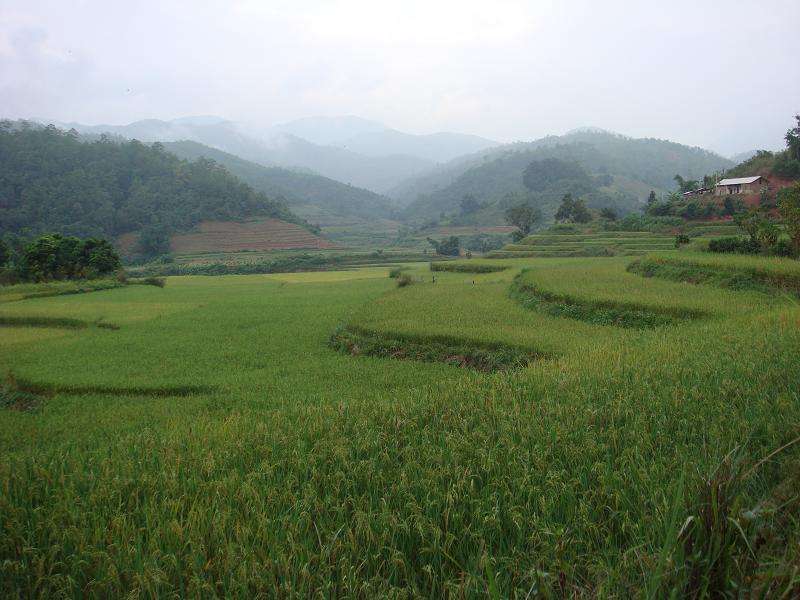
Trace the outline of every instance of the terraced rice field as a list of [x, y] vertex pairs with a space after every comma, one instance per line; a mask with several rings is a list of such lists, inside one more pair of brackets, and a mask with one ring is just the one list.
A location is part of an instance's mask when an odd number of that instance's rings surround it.
[[490, 253], [489, 258], [543, 257], [604, 255], [608, 256], [638, 254], [654, 250], [666, 250], [674, 247], [674, 235], [655, 234], [644, 232], [599, 232], [575, 234], [553, 233], [532, 234], [518, 243], [507, 245], [501, 250]]
[[[665, 233], [606, 231], [567, 232], [551, 230], [541, 233], [533, 234], [514, 244], [509, 244], [501, 249], [490, 253], [489, 258], [559, 257], [574, 256], [622, 256], [641, 255], [649, 252], [674, 249], [675, 233]], [[742, 234], [741, 230], [729, 221], [716, 222], [688, 223], [682, 228], [693, 240]]]
[[[800, 592], [800, 371], [800, 304], [783, 289], [730, 289], [628, 272], [632, 257], [482, 260], [505, 268], [496, 272], [431, 271], [428, 264], [405, 265], [413, 283], [401, 288], [380, 269], [341, 273], [168, 278], [166, 287], [134, 286], [82, 294], [9, 300], [0, 304], [0, 334], [2, 374], [0, 421], [0, 597], [245, 597], [460, 598], [797, 597]], [[799, 263], [714, 256], [718, 267], [800, 278]], [[113, 322], [119, 329], [21, 326], [20, 318]], [[647, 328], [608, 318], [610, 309], [671, 317]], [[568, 307], [553, 311], [521, 299], [514, 286]]]
[[[258, 220], [239, 222], [210, 221], [199, 224], [196, 231], [174, 235], [171, 240], [171, 252], [175, 254], [210, 253], [220, 252], [259, 251], [290, 249], [325, 249], [336, 248], [336, 245], [313, 234], [301, 226], [276, 219], [262, 219]], [[135, 252], [138, 234], [127, 234], [117, 241], [123, 253], [130, 254]]]

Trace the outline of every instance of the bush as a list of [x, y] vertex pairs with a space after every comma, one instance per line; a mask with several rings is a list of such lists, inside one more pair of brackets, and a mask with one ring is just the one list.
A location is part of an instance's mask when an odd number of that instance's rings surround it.
[[756, 240], [727, 237], [728, 238], [720, 238], [709, 240], [708, 251], [718, 253], [758, 254], [762, 250], [760, 245]]
[[675, 247], [678, 248], [682, 245], [688, 244], [690, 243], [690, 239], [688, 235], [686, 234], [677, 234], [675, 240]]
[[402, 270], [402, 269], [398, 267], [399, 268], [394, 268], [389, 271], [389, 278], [393, 278], [395, 279], [400, 277]]
[[413, 283], [413, 279], [410, 275], [406, 274], [401, 274], [397, 279], [397, 283], [398, 287], [405, 287]]

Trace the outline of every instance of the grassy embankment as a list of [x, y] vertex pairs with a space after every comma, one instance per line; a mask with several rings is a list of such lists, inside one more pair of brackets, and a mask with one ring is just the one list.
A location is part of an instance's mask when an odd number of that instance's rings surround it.
[[[564, 257], [630, 256], [675, 249], [675, 231], [657, 232], [633, 231], [604, 231], [595, 225], [583, 226], [575, 226], [562, 226], [528, 236], [519, 242], [490, 253], [489, 258]], [[712, 238], [738, 236], [742, 234], [741, 230], [729, 221], [716, 222], [687, 222], [673, 229], [689, 235], [690, 247], [696, 250], [705, 249]]]
[[[164, 289], [142, 286], [0, 304], [0, 315], [114, 321], [120, 330], [0, 327], [0, 361], [20, 385], [49, 392], [37, 411], [0, 411], [0, 590], [6, 596], [117, 596], [132, 592], [146, 595], [486, 597], [495, 586], [501, 596], [647, 596], [736, 594], [737, 585], [788, 598], [800, 588], [800, 510], [797, 503], [800, 397], [796, 358], [800, 343], [800, 308], [786, 296], [645, 278], [625, 271], [629, 258], [502, 261], [512, 268], [492, 273], [437, 272], [435, 284], [427, 264], [410, 268], [414, 284], [399, 289], [384, 269], [354, 272], [170, 279]], [[348, 329], [411, 341], [486, 345], [545, 357], [522, 368], [486, 373], [445, 364], [342, 354], [328, 349], [330, 334], [344, 322]], [[654, 328], [619, 327], [532, 310], [509, 293], [521, 268], [525, 284], [585, 304], [622, 305], [703, 314]]]

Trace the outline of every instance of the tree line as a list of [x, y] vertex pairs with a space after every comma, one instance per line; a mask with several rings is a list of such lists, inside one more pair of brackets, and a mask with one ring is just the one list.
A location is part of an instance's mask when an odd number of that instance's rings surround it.
[[311, 227], [280, 202], [271, 199], [237, 180], [222, 165], [207, 159], [184, 161], [165, 151], [161, 144], [147, 145], [137, 141], [120, 142], [104, 136], [94, 142], [83, 142], [75, 131], [63, 131], [51, 125], [44, 128], [2, 120], [0, 124], [0, 234], [20, 234], [28, 237], [50, 231], [59, 231], [73, 236], [113, 238], [125, 233], [151, 228], [168, 233], [189, 229], [203, 220], [233, 220], [255, 216], [273, 217]]
[[107, 240], [94, 238], [82, 239], [57, 233], [47, 233], [22, 244], [21, 238], [14, 238], [15, 244], [8, 244], [0, 239], [0, 283], [11, 284], [23, 281], [42, 282], [57, 280], [80, 279], [91, 279], [110, 275], [122, 269], [121, 259], [112, 245]]

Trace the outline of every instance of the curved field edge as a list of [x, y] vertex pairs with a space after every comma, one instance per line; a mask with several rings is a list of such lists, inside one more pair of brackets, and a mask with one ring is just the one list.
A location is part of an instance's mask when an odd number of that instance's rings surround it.
[[[774, 454], [800, 434], [800, 400], [794, 349], [800, 344], [799, 310], [794, 306], [728, 321], [710, 320], [639, 336], [622, 345], [599, 339], [579, 355], [489, 377], [410, 363], [348, 359], [327, 350], [324, 335], [365, 302], [363, 290], [326, 313], [320, 307], [335, 304], [334, 286], [253, 286], [255, 292], [239, 299], [233, 278], [214, 292], [217, 281], [198, 281], [184, 293], [220, 299], [215, 311], [197, 312], [182, 322], [178, 343], [190, 346], [185, 368], [223, 384], [220, 396], [181, 401], [110, 402], [105, 398], [59, 398], [35, 416], [4, 412], [0, 552], [0, 595], [11, 597], [121, 597], [136, 592], [158, 596], [226, 596], [437, 597], [486, 597], [488, 570], [500, 597], [585, 597], [732, 597], [750, 589], [753, 597], [795, 597], [798, 574], [798, 444]], [[151, 348], [166, 356], [177, 329], [158, 328], [116, 357], [121, 362]], [[389, 284], [358, 283], [374, 297]], [[39, 373], [54, 365], [42, 346]], [[267, 371], [247, 362], [258, 358], [270, 366]], [[724, 458], [744, 440], [743, 453]], [[243, 382], [236, 393], [225, 377]], [[232, 347], [239, 369], [229, 369]], [[218, 343], [227, 334], [236, 346]]]
[[607, 325], [626, 328], [649, 329], [707, 317], [708, 313], [692, 309], [665, 306], [658, 307], [626, 302], [594, 301], [548, 291], [537, 285], [524, 281], [524, 276], [528, 271], [524, 269], [514, 277], [510, 290], [510, 296], [526, 308], [539, 311], [551, 316], [569, 318], [588, 322], [598, 325]]
[[329, 346], [336, 351], [355, 356], [361, 355], [404, 360], [414, 360], [426, 362], [435, 362], [487, 372], [498, 371], [525, 367], [535, 360], [553, 357], [550, 355], [520, 348], [490, 344], [483, 345], [463, 339], [432, 336], [426, 337], [403, 335], [389, 335], [361, 329], [350, 326], [337, 329], [329, 338]]
[[484, 263], [475, 263], [453, 262], [430, 262], [430, 271], [435, 272], [444, 272], [467, 273], [481, 274], [499, 272], [511, 268], [507, 265], [503, 265]]
[[735, 290], [749, 290], [767, 293], [788, 292], [800, 297], [800, 268], [795, 272], [733, 264], [703, 262], [696, 260], [673, 257], [649, 256], [632, 261], [626, 271], [646, 277], [656, 277], [673, 281], [710, 285]]

